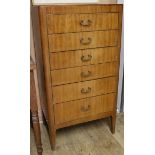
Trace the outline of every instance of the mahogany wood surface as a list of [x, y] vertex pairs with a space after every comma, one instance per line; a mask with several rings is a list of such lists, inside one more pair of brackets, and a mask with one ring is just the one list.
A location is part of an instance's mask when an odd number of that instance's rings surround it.
[[[95, 115], [109, 111], [113, 111], [113, 107], [115, 103], [115, 98], [116, 94], [115, 93], [111, 93], [111, 94], [104, 95], [88, 98], [80, 100], [71, 101], [63, 103], [57, 104], [54, 105], [55, 116], [56, 124], [61, 124], [70, 121], [82, 118], [89, 116], [95, 116]], [[72, 107], [73, 108], [68, 108], [68, 107]], [[112, 104], [109, 104], [110, 103]]]
[[118, 30], [109, 30], [105, 31], [101, 31], [87, 32], [71, 33], [61, 34], [57, 34], [49, 35], [49, 48], [50, 52], [55, 52], [72, 50], [85, 49], [90, 48], [94, 48], [112, 46], [117, 46], [118, 42]]
[[[105, 78], [94, 80], [83, 82], [76, 83], [64, 85], [57, 86], [53, 87], [53, 103], [57, 103], [69, 101], [93, 96], [97, 96], [98, 95], [110, 93], [117, 92], [117, 84], [118, 78], [116, 77], [108, 77], [110, 78]], [[83, 93], [82, 91], [83, 89]]]
[[81, 66], [96, 64], [100, 64], [101, 63], [117, 61], [119, 62], [119, 54], [120, 52], [118, 47], [105, 47], [107, 48], [102, 48], [88, 49], [72, 51], [58, 52], [54, 53], [50, 53], [50, 60], [51, 70], [58, 69], [74, 67]]
[[52, 149], [55, 149], [55, 143], [56, 137], [55, 139], [56, 133], [56, 131], [54, 123], [54, 114], [52, 102], [52, 97], [51, 93], [52, 95], [51, 82], [51, 78], [49, 70], [50, 66], [49, 60], [48, 49], [48, 40], [47, 33], [46, 16], [46, 9], [45, 7], [41, 7], [41, 9], [39, 9], [40, 24], [41, 28], [41, 37], [43, 53], [44, 68], [45, 76], [45, 81], [46, 93], [47, 101], [48, 117], [48, 123], [50, 138], [51, 145]]
[[[53, 86], [58, 85], [72, 83], [77, 82], [91, 80], [106, 77], [113, 76], [117, 76], [118, 74], [118, 69], [119, 63], [117, 62], [112, 62], [108, 63], [94, 65], [84, 66], [73, 68], [69, 68], [65, 69], [55, 70], [51, 71], [51, 77], [53, 82], [52, 83]], [[72, 73], [72, 77], [71, 75]]]
[[47, 14], [67, 14], [71, 13], [69, 14], [80, 13], [96, 13], [111, 12], [111, 13], [116, 12], [116, 13], [118, 12], [122, 12], [123, 5], [121, 4], [106, 4], [106, 5], [99, 3], [95, 3], [97, 4], [72, 4], [64, 5], [66, 4], [59, 5], [55, 5], [51, 4], [51, 5], [49, 4], [42, 7], [46, 7], [47, 11]]
[[103, 30], [118, 29], [118, 13], [97, 13], [95, 14], [71, 14], [59, 15], [55, 15], [49, 14], [47, 17], [48, 30], [48, 34], [55, 33], [64, 33], [73, 32], [88, 31]]
[[118, 85], [118, 78], [121, 42], [122, 16], [123, 6], [121, 5], [83, 4], [71, 5], [49, 5], [39, 6], [39, 13], [41, 32], [41, 37], [43, 53], [43, 58], [45, 81], [47, 102], [48, 118], [48, 122], [51, 145], [53, 149], [55, 149], [56, 139], [56, 131], [60, 128], [97, 119], [107, 117], [111, 117], [111, 132], [114, 133], [115, 129], [117, 93]]

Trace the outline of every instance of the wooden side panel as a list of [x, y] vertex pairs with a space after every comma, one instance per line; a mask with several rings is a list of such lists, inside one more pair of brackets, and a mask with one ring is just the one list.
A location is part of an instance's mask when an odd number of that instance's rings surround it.
[[48, 32], [49, 34], [54, 33], [62, 33], [73, 32], [88, 31], [101, 30], [118, 29], [118, 13], [100, 13], [98, 14], [75, 14], [57, 15], [49, 15], [47, 16], [48, 28]]
[[76, 83], [64, 85], [53, 87], [53, 95], [54, 103], [66, 102], [67, 101], [79, 99], [88, 97], [95, 96], [103, 94], [112, 93], [117, 91], [117, 82], [118, 78], [116, 77], [108, 77], [110, 78], [106, 78], [95, 80], [89, 81]]
[[110, 62], [112, 63], [107, 63], [95, 65], [84, 66], [80, 67], [64, 69], [51, 71], [52, 79], [52, 85], [58, 85], [70, 83], [83, 81], [95, 79], [100, 78], [111, 76], [117, 76], [118, 74], [118, 66], [119, 66], [118, 62]]
[[[105, 48], [89, 49], [84, 50], [70, 51], [62, 52], [52, 53], [50, 54], [50, 58], [51, 70], [58, 69], [73, 67], [88, 65], [95, 64], [104, 63], [106, 62], [119, 61], [119, 57], [120, 53], [119, 49], [116, 47], [107, 47], [109, 48]], [[85, 61], [82, 61], [82, 57], [88, 60]], [[89, 61], [89, 57], [90, 55], [91, 59]]]
[[[83, 99], [82, 100], [78, 100], [69, 102], [57, 104], [54, 105], [55, 116], [55, 120], [56, 124], [60, 124], [74, 120], [82, 118], [89, 116], [94, 116], [101, 113], [108, 112], [112, 111], [115, 103], [115, 100], [116, 94], [114, 93], [110, 94], [95, 97]], [[69, 108], [70, 107], [72, 108]]]
[[50, 52], [54, 52], [71, 50], [84, 49], [89, 48], [93, 48], [111, 46], [117, 46], [118, 42], [118, 30], [111, 30], [107, 31], [101, 31], [87, 32], [75, 33], [61, 34], [57, 34], [49, 35], [49, 44]]
[[51, 79], [50, 70], [49, 52], [48, 43], [47, 26], [46, 15], [46, 7], [42, 6], [40, 6], [39, 9], [39, 13], [41, 29], [41, 34], [43, 53], [43, 60], [44, 64], [45, 78], [46, 93], [47, 99], [48, 115], [48, 123], [50, 138], [51, 145], [54, 150], [55, 148], [55, 141], [56, 131], [54, 121], [54, 113], [52, 99]]

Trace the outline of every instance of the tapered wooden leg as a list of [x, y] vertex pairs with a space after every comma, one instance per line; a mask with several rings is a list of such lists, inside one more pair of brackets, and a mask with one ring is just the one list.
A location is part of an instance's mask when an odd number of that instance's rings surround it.
[[111, 131], [114, 135], [115, 132], [115, 128], [116, 120], [116, 115], [112, 115], [110, 118], [111, 124]]
[[43, 150], [41, 140], [40, 126], [39, 123], [38, 112], [36, 111], [37, 112], [32, 112], [32, 120], [34, 132], [35, 140], [37, 149], [38, 155], [42, 155]]
[[[46, 127], [49, 134], [50, 142], [52, 151], [53, 150], [55, 150], [56, 146], [56, 129], [55, 131], [54, 126], [49, 126], [52, 125], [48, 123], [50, 122], [47, 123], [45, 118], [43, 114], [43, 122], [45, 126]], [[48, 126], [48, 124], [49, 124], [49, 125]]]
[[50, 139], [52, 151], [53, 150], [57, 149], [56, 148], [56, 131], [53, 127], [53, 129], [51, 129]]

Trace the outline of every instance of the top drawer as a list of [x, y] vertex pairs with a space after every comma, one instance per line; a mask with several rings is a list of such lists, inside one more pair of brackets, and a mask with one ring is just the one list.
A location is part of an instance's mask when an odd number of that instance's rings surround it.
[[103, 30], [118, 29], [118, 13], [99, 13], [95, 14], [67, 14], [53, 15], [51, 14], [47, 15], [47, 20], [48, 34], [57, 33], [64, 33], [73, 32], [88, 31]]

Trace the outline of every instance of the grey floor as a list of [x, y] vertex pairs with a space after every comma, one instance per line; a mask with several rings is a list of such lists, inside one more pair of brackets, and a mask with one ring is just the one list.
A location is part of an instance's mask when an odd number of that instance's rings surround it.
[[[43, 148], [43, 155], [123, 155], [124, 153], [124, 114], [122, 113], [117, 115], [116, 126], [116, 130], [115, 134], [111, 134], [109, 127], [109, 119], [104, 119], [90, 122], [70, 127], [58, 130], [57, 132], [56, 141], [56, 150], [54, 151], [51, 150], [49, 139], [46, 127], [42, 124], [41, 125], [42, 140]], [[30, 139], [31, 143], [30, 150], [31, 155], [37, 155], [37, 153], [34, 138], [33, 129], [31, 129]]]

